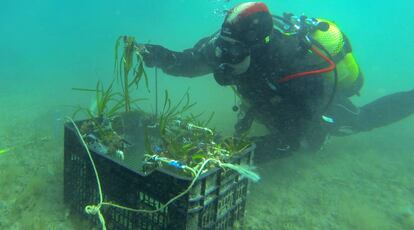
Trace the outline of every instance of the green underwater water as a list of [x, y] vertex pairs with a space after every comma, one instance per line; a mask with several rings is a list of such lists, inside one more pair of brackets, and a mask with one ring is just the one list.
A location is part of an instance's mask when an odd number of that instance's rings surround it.
[[[108, 83], [113, 78], [114, 42], [119, 35], [134, 35], [138, 41], [160, 44], [175, 50], [180, 50], [193, 46], [200, 38], [216, 31], [222, 23], [222, 11], [241, 1], [199, 0], [83, 1], [19, 1], [4, 0], [0, 5], [0, 149], [11, 148], [8, 152], [0, 155], [0, 229], [89, 229], [88, 225], [71, 216], [62, 199], [63, 149], [63, 117], [71, 114], [77, 105], [90, 106], [93, 100], [91, 95], [71, 90], [72, 87], [93, 88], [98, 80]], [[315, 154], [299, 153], [257, 166], [262, 180], [250, 187], [245, 225], [247, 229], [414, 229], [414, 141], [414, 116], [390, 126], [348, 137], [335, 138], [321, 151]], [[386, 94], [411, 89], [414, 85], [412, 64], [414, 48], [411, 12], [414, 7], [413, 1], [311, 1], [300, 0], [296, 1], [265, 1], [273, 13], [278, 14], [286, 11], [334, 20], [350, 38], [356, 57], [367, 78], [361, 96], [352, 100], [361, 105]], [[170, 77], [159, 72], [159, 90], [168, 89], [174, 99], [178, 99], [188, 88], [193, 101], [198, 102], [194, 112], [216, 112], [212, 125], [225, 134], [232, 134], [236, 115], [231, 109], [234, 103], [234, 93], [228, 88], [218, 86], [210, 76], [191, 79]], [[154, 70], [149, 69], [151, 93], [138, 92], [136, 96], [149, 98], [142, 106], [149, 111], [154, 111]]]

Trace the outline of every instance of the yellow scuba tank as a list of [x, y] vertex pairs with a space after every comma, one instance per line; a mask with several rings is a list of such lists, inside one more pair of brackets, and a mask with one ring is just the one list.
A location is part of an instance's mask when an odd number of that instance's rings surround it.
[[[315, 30], [312, 35], [312, 38], [325, 48], [329, 53], [336, 64], [337, 73], [338, 73], [337, 91], [347, 96], [352, 96], [359, 93], [359, 91], [362, 87], [363, 83], [363, 76], [352, 52], [351, 46], [345, 35], [342, 33], [335, 23], [325, 19], [316, 19], [320, 22], [324, 22], [329, 25], [329, 29], [325, 31], [319, 30]], [[326, 77], [331, 80], [334, 79], [332, 71], [331, 73], [325, 73]]]

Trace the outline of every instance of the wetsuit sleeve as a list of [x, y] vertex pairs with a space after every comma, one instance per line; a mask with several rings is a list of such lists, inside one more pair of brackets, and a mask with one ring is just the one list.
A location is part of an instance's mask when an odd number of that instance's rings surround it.
[[172, 51], [159, 45], [146, 44], [145, 47], [148, 52], [142, 54], [146, 64], [150, 67], [154, 66], [162, 69], [166, 73], [174, 76], [195, 77], [204, 75], [213, 72], [214, 53], [213, 35], [202, 39], [192, 48], [180, 52]]

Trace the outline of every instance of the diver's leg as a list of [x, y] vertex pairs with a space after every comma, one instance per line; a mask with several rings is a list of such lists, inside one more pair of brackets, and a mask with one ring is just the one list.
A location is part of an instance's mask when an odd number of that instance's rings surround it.
[[322, 126], [329, 134], [337, 136], [341, 136], [353, 134], [359, 132], [358, 122], [360, 114], [360, 109], [355, 106], [347, 97], [337, 97], [329, 109], [322, 117], [323, 124]]
[[293, 151], [293, 149], [287, 144], [283, 143], [280, 137], [280, 135], [274, 134], [268, 134], [270, 135], [252, 137], [251, 139], [256, 145], [256, 147], [254, 157], [254, 162], [257, 163], [263, 163], [271, 161], [275, 159], [278, 159], [282, 157], [289, 156]]
[[396, 93], [389, 95], [385, 96], [374, 101], [368, 104], [361, 107], [357, 122], [357, 126], [360, 131], [368, 131], [372, 129], [385, 126], [398, 121], [409, 116], [414, 113], [414, 90]]
[[396, 93], [382, 97], [360, 108], [355, 107], [350, 100], [346, 98], [342, 98], [334, 102], [324, 118], [325, 122], [325, 126], [329, 131], [330, 134], [342, 136], [343, 135], [348, 135], [364, 131], [368, 131], [377, 128], [385, 126], [405, 118], [414, 113], [414, 90]]

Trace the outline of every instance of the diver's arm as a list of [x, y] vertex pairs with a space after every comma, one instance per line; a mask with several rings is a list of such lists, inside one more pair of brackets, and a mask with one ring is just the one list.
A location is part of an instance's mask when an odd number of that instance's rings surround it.
[[247, 133], [250, 129], [254, 121], [254, 112], [253, 108], [249, 107], [250, 108], [240, 108], [241, 111], [240, 111], [238, 116], [239, 118], [234, 127], [235, 129], [234, 136], [241, 136]]
[[211, 42], [212, 37], [207, 37], [200, 40], [193, 48], [187, 49], [181, 52], [172, 51], [159, 45], [155, 45], [149, 44], [144, 45], [145, 49], [141, 53], [147, 66], [152, 67], [157, 67], [162, 69], [166, 73], [170, 75], [176, 76], [193, 77], [204, 75], [212, 72], [212, 61], [211, 56], [212, 50], [210, 50], [213, 46], [211, 45], [212, 41]]

